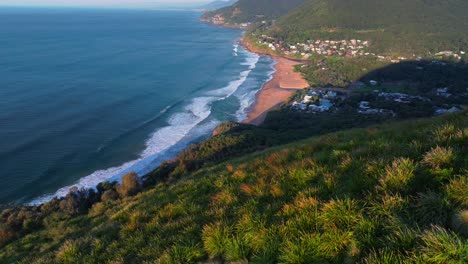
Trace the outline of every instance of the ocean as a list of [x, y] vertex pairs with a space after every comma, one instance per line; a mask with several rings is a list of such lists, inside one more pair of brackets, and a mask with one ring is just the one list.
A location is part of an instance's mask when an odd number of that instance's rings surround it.
[[225, 121], [240, 121], [246, 118], [246, 110], [255, 101], [255, 94], [274, 72], [271, 58], [250, 53], [237, 44], [244, 32], [237, 29], [226, 29], [199, 22], [200, 12], [183, 11], [37, 8], [0, 8], [0, 203], [41, 203], [54, 197], [66, 195], [71, 187], [92, 188], [100, 182], [117, 180], [125, 173], [135, 171], [141, 176], [149, 172], [162, 162], [175, 156], [188, 145], [207, 138], [218, 124]]

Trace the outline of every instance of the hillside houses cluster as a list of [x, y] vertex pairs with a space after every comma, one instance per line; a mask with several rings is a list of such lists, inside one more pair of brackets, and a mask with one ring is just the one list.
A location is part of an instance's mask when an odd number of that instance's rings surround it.
[[397, 103], [402, 103], [406, 104], [410, 103], [415, 100], [426, 101], [431, 101], [428, 98], [420, 96], [414, 96], [402, 93], [392, 93], [382, 92], [378, 92], [378, 96], [381, 97], [382, 97], [386, 100], [391, 100]]
[[291, 53], [300, 53], [304, 55], [314, 53], [319, 55], [332, 56], [345, 56], [350, 57], [368, 55], [375, 55], [375, 54], [368, 53], [364, 50], [370, 46], [370, 41], [366, 41], [351, 39], [353, 40], [343, 40], [339, 41], [329, 40], [323, 40], [307, 41], [307, 43], [297, 43], [297, 45], [290, 45], [289, 47]]
[[[416, 100], [425, 101], [429, 103], [430, 99], [420, 96], [414, 96], [402, 93], [393, 93], [374, 91], [377, 93], [377, 97], [382, 98], [387, 101], [392, 101], [396, 103], [404, 104], [408, 104]], [[367, 114], [365, 115], [374, 114], [381, 114], [385, 115], [396, 116], [396, 114], [393, 110], [374, 108], [372, 108], [369, 101], [359, 101], [357, 112], [361, 114]]]
[[211, 16], [211, 21], [208, 21], [216, 25], [221, 25], [225, 24], [225, 19], [223, 15], [221, 14], [215, 14], [212, 18]]
[[393, 116], [393, 117], [397, 115], [395, 113], [393, 110], [374, 108], [372, 108], [369, 101], [361, 101], [358, 106], [357, 112], [360, 114], [369, 115], [379, 114]]
[[463, 51], [459, 51], [458, 53], [453, 51], [442, 51], [435, 54], [436, 57], [449, 58], [454, 58], [456, 60], [461, 60], [462, 58], [466, 53]]
[[334, 107], [338, 101], [343, 99], [343, 95], [337, 92], [329, 90], [313, 89], [309, 91], [302, 99], [298, 101], [294, 101], [292, 104], [292, 108], [301, 111], [307, 111], [315, 113], [326, 112], [330, 111]]
[[300, 55], [304, 58], [308, 58], [314, 54], [326, 56], [344, 56], [348, 57], [365, 56], [375, 56], [377, 54], [366, 52], [366, 49], [371, 46], [371, 42], [366, 40], [358, 40], [354, 39], [348, 40], [309, 40], [305, 43], [288, 44], [282, 41], [277, 41], [276, 39], [263, 34], [258, 42], [260, 44], [267, 45], [271, 50], [281, 52], [287, 55]]
[[[415, 54], [410, 58], [402, 56], [395, 57], [391, 56], [384, 56], [367, 51], [372, 44], [371, 41], [367, 40], [354, 39], [348, 40], [309, 40], [304, 43], [291, 44], [274, 38], [267, 35], [262, 35], [258, 37], [258, 43], [264, 45], [268, 46], [268, 48], [276, 52], [282, 53], [285, 55], [301, 56], [303, 59], [307, 59], [313, 55], [332, 56], [339, 56], [351, 58], [361, 56], [372, 56], [377, 58], [382, 61], [389, 61], [393, 63], [398, 63], [407, 60], [422, 60], [422, 57], [417, 57]], [[456, 60], [460, 60], [467, 54], [463, 51], [456, 52], [452, 51], [443, 51], [433, 54], [437, 57], [453, 58]]]

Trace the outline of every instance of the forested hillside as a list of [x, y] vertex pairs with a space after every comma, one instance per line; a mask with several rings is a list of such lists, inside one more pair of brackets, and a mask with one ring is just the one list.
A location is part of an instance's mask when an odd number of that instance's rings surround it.
[[237, 23], [252, 22], [275, 19], [283, 15], [284, 15], [304, 2], [304, 0], [239, 0], [234, 5], [210, 12], [204, 15], [207, 16], [211, 16], [217, 14], [222, 14], [225, 18], [227, 23]]
[[468, 1], [462, 0], [449, 0], [445, 1], [433, 0], [399, 0], [395, 1], [379, 0], [307, 0], [300, 7], [295, 9], [279, 20], [274, 31], [276, 36], [292, 43], [297, 42], [303, 42], [308, 39], [344, 39], [355, 38], [372, 40], [374, 44], [374, 50], [378, 52], [397, 53], [424, 53], [446, 50], [458, 51], [468, 49]]
[[[197, 263], [209, 261], [213, 263], [233, 262], [274, 263], [468, 263], [468, 145], [468, 114], [464, 112], [455, 115], [387, 124], [329, 134], [266, 150], [213, 165], [199, 164], [195, 161], [217, 156], [211, 150], [225, 158], [236, 149], [247, 149], [238, 143], [249, 138], [244, 127], [235, 124], [225, 127], [209, 143], [187, 150], [182, 159], [191, 160], [196, 163], [181, 162], [176, 165], [166, 164], [149, 176], [153, 181], [140, 192], [131, 177], [127, 177], [116, 192], [101, 185], [90, 210], [84, 205], [74, 211], [73, 195], [57, 205], [52, 202], [38, 208], [5, 209], [0, 216], [0, 263]], [[237, 134], [237, 142], [224, 137], [231, 133]], [[15, 237], [10, 230], [20, 230]], [[223, 150], [222, 144], [233, 146]], [[250, 137], [252, 143], [259, 141]]]

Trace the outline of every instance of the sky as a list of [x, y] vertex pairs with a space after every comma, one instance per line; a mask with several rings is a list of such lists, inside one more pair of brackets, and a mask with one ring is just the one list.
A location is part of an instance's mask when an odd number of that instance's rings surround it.
[[170, 5], [177, 6], [186, 4], [189, 5], [193, 5], [193, 4], [210, 2], [210, 0], [0, 0], [0, 5], [7, 6], [89, 6], [112, 7], [143, 7], [172, 6]]

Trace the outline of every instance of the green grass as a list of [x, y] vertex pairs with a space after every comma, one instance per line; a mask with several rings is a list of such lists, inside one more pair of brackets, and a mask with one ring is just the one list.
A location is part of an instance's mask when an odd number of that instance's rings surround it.
[[[190, 172], [176, 169], [167, 178], [135, 195], [96, 203], [87, 213], [75, 216], [58, 211], [41, 215], [34, 225], [27, 223], [29, 231], [5, 242], [0, 251], [0, 263], [196, 263], [210, 261], [214, 263], [439, 263], [463, 263], [468, 261], [467, 218], [468, 203], [467, 116], [466, 112], [460, 114], [428, 119], [414, 120], [345, 131], [315, 137], [228, 160], [222, 163], [204, 165]], [[11, 222], [27, 212], [2, 212], [0, 230], [5, 230], [8, 220], [3, 217], [13, 215]]]

